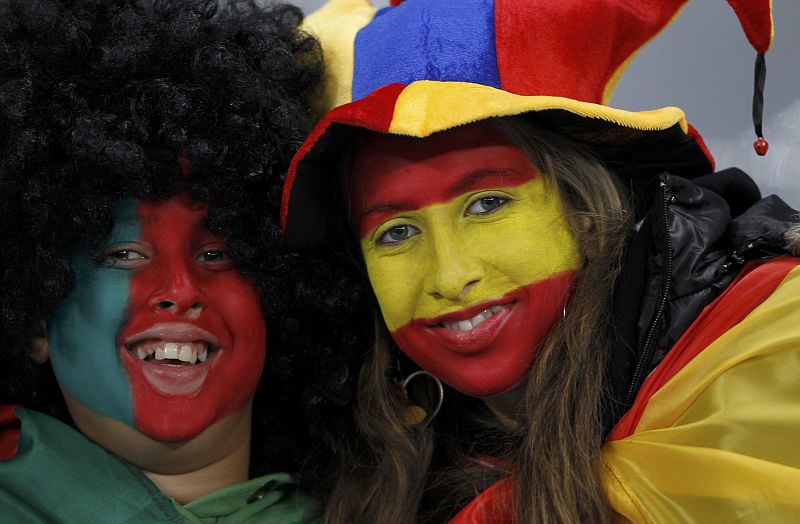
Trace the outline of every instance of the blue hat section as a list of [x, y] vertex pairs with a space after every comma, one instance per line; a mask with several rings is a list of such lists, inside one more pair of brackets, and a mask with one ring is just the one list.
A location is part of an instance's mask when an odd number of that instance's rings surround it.
[[418, 80], [457, 81], [470, 82], [500, 88], [500, 79], [496, 60], [493, 0], [468, 0], [429, 2], [425, 3], [408, 0], [398, 6], [381, 10], [372, 21], [357, 34], [355, 42], [352, 99], [357, 101], [383, 85], [399, 82], [407, 85]]

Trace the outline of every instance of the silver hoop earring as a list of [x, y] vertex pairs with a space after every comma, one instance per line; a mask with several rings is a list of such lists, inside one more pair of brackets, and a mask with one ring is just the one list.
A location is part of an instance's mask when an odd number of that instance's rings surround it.
[[566, 300], [565, 302], [562, 309], [562, 320], [565, 320], [566, 318], [566, 309], [567, 305]]
[[[424, 370], [418, 370], [405, 378], [402, 383], [402, 386], [406, 396], [410, 403], [406, 410], [405, 416], [409, 425], [417, 425], [424, 422], [429, 423], [439, 412], [443, 403], [444, 390], [440, 380], [435, 376]], [[423, 407], [412, 401], [408, 391], [408, 385], [415, 379], [421, 377], [426, 377], [434, 383], [434, 393], [438, 396], [432, 412], [428, 413]]]

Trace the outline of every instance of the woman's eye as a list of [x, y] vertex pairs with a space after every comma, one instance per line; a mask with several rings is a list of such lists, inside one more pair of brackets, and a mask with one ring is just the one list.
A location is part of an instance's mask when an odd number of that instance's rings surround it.
[[497, 196], [486, 196], [478, 199], [471, 203], [467, 209], [464, 215], [482, 215], [490, 213], [498, 209], [507, 203], [508, 199]]
[[377, 241], [378, 244], [395, 244], [403, 241], [420, 233], [419, 229], [410, 225], [399, 225], [390, 228], [380, 235]]

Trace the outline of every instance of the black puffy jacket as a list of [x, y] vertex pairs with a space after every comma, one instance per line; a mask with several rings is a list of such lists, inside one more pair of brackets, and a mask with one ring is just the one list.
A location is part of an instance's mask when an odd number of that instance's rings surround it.
[[742, 265], [749, 260], [772, 257], [787, 253], [785, 233], [796, 223], [798, 213], [775, 195], [761, 199], [758, 188], [749, 176], [737, 169], [730, 169], [690, 180], [667, 174], [662, 174], [648, 214], [640, 223], [627, 253], [614, 301], [615, 329], [613, 333], [608, 371], [609, 397], [603, 402], [608, 431], [631, 405], [643, 381], [691, 324], [705, 306], [715, 299], [733, 281]]

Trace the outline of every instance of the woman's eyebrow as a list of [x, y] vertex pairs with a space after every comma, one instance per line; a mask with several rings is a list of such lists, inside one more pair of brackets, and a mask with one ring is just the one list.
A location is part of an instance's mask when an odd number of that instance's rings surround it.
[[[496, 186], [501, 187], [516, 186], [531, 180], [531, 174], [511, 168], [479, 168], [473, 170], [450, 185], [439, 189], [442, 192], [438, 198], [434, 197], [430, 203], [449, 200], [469, 190]], [[369, 216], [405, 211], [420, 208], [419, 203], [402, 200], [385, 200], [376, 203], [365, 210], [357, 218], [362, 221]]]
[[366, 209], [357, 217], [359, 221], [362, 221], [371, 215], [393, 213], [401, 211], [405, 211], [417, 208], [414, 204], [407, 202], [380, 202]]
[[509, 168], [480, 168], [472, 171], [449, 187], [446, 192], [448, 198], [452, 198], [461, 194], [468, 190], [490, 186], [501, 186], [518, 185], [532, 179], [531, 173], [524, 173], [515, 169]]

